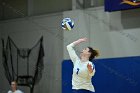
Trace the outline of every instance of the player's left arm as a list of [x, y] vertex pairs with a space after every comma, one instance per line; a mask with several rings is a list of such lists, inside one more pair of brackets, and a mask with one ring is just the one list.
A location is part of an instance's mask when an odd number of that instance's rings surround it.
[[94, 76], [95, 72], [95, 66], [92, 64], [88, 63], [87, 65], [88, 71], [90, 76]]

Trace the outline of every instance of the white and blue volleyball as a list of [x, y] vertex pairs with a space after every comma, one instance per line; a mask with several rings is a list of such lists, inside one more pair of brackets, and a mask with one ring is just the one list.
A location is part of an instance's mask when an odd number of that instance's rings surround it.
[[62, 24], [61, 25], [64, 30], [72, 30], [72, 29], [74, 26], [74, 21], [69, 18], [65, 18], [62, 20]]

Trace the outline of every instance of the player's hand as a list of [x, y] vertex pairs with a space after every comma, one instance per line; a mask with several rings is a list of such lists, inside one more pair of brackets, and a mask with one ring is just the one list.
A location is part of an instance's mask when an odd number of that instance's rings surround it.
[[87, 66], [89, 72], [92, 73], [93, 72], [92, 65], [88, 63]]
[[89, 39], [85, 38], [81, 38], [73, 42], [74, 45], [77, 45], [83, 42], [85, 42]]
[[81, 42], [85, 42], [89, 40], [85, 37], [86, 38], [80, 38], [79, 41]]

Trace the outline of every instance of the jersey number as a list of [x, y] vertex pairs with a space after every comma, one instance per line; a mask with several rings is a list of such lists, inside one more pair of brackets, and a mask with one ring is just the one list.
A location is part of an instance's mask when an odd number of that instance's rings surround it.
[[78, 67], [77, 70], [76, 74], [78, 75], [80, 69]]

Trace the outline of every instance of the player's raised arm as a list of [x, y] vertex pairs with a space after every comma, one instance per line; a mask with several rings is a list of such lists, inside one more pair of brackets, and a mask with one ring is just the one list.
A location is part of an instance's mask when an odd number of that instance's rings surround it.
[[67, 44], [67, 49], [71, 60], [73, 61], [71, 62], [74, 62], [79, 59], [79, 58], [76, 53], [74, 49], [74, 46], [80, 44], [82, 42], [83, 42], [87, 41], [87, 38], [82, 38], [80, 39], [79, 39], [68, 45]]

